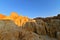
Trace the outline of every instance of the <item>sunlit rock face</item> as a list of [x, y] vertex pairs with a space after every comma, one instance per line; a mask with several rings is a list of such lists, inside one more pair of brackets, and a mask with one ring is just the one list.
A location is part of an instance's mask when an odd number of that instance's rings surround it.
[[20, 16], [15, 12], [13, 12], [9, 15], [11, 16], [7, 16], [0, 14], [0, 19], [4, 19], [4, 20], [8, 19], [14, 21], [16, 25], [21, 26], [27, 22], [32, 22], [36, 21], [28, 18], [29, 17]]
[[0, 19], [2, 19], [6, 17], [5, 15], [0, 14]]

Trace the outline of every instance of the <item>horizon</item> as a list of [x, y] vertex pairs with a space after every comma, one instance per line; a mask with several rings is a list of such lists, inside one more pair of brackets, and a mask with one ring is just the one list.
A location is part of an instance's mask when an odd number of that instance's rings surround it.
[[59, 14], [60, 14], [60, 0], [0, 0], [0, 14], [9, 15], [10, 15], [11, 12], [17, 12], [19, 16], [20, 15], [27, 16], [30, 18], [41, 17], [43, 17], [55, 16]]

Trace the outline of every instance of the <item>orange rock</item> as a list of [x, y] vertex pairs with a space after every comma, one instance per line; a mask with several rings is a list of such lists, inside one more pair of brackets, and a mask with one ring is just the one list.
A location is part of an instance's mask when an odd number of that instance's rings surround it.
[[15, 23], [16, 24], [19, 26], [22, 26], [24, 24], [28, 21], [28, 18], [21, 16], [19, 16], [15, 21], [14, 19]]
[[0, 19], [7, 20], [8, 19], [14, 21], [16, 25], [21, 26], [27, 22], [33, 22], [34, 20], [27, 18], [29, 17], [20, 16], [15, 12], [13, 12], [9, 15], [11, 16], [7, 16], [0, 14]]
[[10, 15], [11, 19], [15, 20], [15, 19], [19, 17], [17, 13], [16, 12], [12, 12]]
[[6, 17], [5, 15], [0, 14], [0, 19], [2, 19]]

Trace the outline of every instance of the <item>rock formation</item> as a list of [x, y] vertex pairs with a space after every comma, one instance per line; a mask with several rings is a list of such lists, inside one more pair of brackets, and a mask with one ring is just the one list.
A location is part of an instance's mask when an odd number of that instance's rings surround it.
[[20, 28], [16, 25], [15, 24], [13, 21], [9, 20], [0, 20], [0, 40], [40, 40], [39, 35], [36, 34], [32, 32], [26, 31], [24, 29]]
[[60, 15], [52, 17], [42, 18], [39, 17], [37, 18], [32, 19], [24, 16], [21, 16], [14, 12], [13, 12], [9, 15], [11, 16], [7, 16], [0, 14], [0, 40], [60, 40]]
[[[43, 27], [45, 27], [46, 34], [52, 38], [58, 38], [56, 39], [60, 40], [58, 35], [60, 35], [60, 15], [56, 16], [44, 18], [42, 18], [38, 17], [33, 19], [37, 21], [40, 23], [38, 20], [41, 20], [45, 22], [46, 24], [44, 25], [47, 25]], [[44, 23], [43, 22], [43, 24], [44, 24]]]
[[5, 15], [0, 14], [0, 19], [2, 19], [6, 17]]

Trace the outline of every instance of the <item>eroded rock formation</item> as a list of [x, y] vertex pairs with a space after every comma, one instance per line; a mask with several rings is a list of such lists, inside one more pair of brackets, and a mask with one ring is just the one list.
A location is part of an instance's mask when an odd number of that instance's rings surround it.
[[26, 31], [23, 29], [18, 27], [13, 21], [9, 20], [0, 20], [0, 40], [40, 40], [39, 35], [36, 34], [32, 32], [30, 32], [26, 30]]
[[[38, 17], [33, 19], [37, 21], [39, 20], [43, 20], [46, 24], [44, 25], [47, 25], [43, 27], [45, 27], [46, 34], [52, 38], [58, 38], [58, 40], [60, 40], [58, 36], [59, 34], [60, 36], [60, 15], [56, 16], [44, 18], [42, 18]], [[39, 23], [40, 23], [40, 22], [39, 21]], [[43, 22], [43, 24], [44, 24], [44, 23]]]
[[11, 16], [7, 16], [0, 14], [0, 40], [60, 40], [60, 15], [52, 17], [42, 18], [39, 17], [37, 18], [32, 19], [24, 16], [19, 16], [17, 13], [13, 12], [9, 15]]

